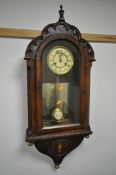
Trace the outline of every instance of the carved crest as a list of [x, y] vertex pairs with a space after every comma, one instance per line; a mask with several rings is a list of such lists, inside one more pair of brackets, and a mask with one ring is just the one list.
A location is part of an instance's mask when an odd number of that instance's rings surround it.
[[58, 22], [50, 24], [44, 27], [44, 29], [42, 31], [41, 35], [33, 39], [29, 44], [26, 51], [25, 55], [25, 59], [28, 60], [32, 59], [36, 59], [36, 56], [37, 50], [41, 44], [47, 37], [58, 34], [64, 34], [62, 33], [69, 35], [71, 35], [77, 39], [77, 40], [82, 46], [87, 48], [87, 50], [90, 61], [95, 61], [94, 56], [94, 52], [90, 44], [89, 43], [89, 42], [82, 38], [81, 34], [79, 30], [79, 29], [72, 25], [66, 22], [65, 23], [64, 14], [63, 6], [61, 5], [60, 4], [59, 16], [60, 14], [59, 20]]

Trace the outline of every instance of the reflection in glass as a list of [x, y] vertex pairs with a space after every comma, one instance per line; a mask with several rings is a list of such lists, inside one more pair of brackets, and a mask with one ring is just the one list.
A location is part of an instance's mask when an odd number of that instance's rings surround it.
[[[43, 123], [43, 127], [49, 127], [63, 125], [76, 124], [80, 124], [80, 74], [81, 56], [79, 50], [72, 43], [67, 41], [67, 40], [60, 39], [52, 42], [47, 45], [43, 52], [42, 59], [42, 105]], [[64, 47], [71, 51], [73, 55], [74, 61], [74, 63], [71, 70], [65, 74], [60, 75], [50, 70], [47, 61], [48, 55], [50, 50], [55, 47], [59, 48]], [[60, 56], [57, 58], [61, 58]]]
[[44, 108], [43, 113], [43, 114], [46, 119], [49, 115], [51, 110], [55, 108], [55, 107], [59, 107], [62, 111], [63, 109], [64, 114], [67, 114], [68, 110], [67, 108], [68, 100], [68, 83], [43, 83], [43, 88], [42, 86], [43, 92], [42, 90], [43, 102], [43, 110]]
[[[74, 86], [73, 87], [71, 83], [43, 83], [42, 91], [43, 105], [42, 103], [43, 109], [43, 126], [51, 126], [55, 124], [65, 124], [79, 122], [79, 116], [77, 116], [75, 115], [79, 113], [78, 111], [78, 108], [74, 105], [73, 100], [75, 103], [75, 97], [77, 97], [73, 94], [73, 90]], [[55, 122], [52, 115], [55, 109], [59, 109], [63, 114], [63, 120], [60, 121], [62, 122], [57, 121]]]

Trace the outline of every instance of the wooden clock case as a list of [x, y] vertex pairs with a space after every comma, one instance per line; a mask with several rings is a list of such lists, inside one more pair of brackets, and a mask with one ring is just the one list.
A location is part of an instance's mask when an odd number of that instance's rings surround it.
[[[45, 154], [51, 157], [54, 161], [57, 169], [61, 163], [63, 159], [68, 153], [79, 145], [85, 137], [88, 137], [92, 132], [90, 128], [89, 121], [89, 110], [90, 88], [90, 70], [92, 65], [92, 61], [95, 61], [94, 56], [94, 52], [90, 44], [85, 40], [81, 37], [81, 33], [76, 27], [66, 23], [63, 15], [64, 11], [60, 5], [59, 15], [60, 13], [59, 21], [55, 23], [47, 25], [42, 31], [41, 35], [33, 39], [29, 44], [26, 51], [25, 56], [25, 60], [27, 60], [27, 77], [28, 99], [28, 127], [26, 133], [26, 141], [35, 145], [35, 146], [40, 152]], [[60, 39], [66, 40], [72, 43], [77, 47], [79, 51], [81, 56], [80, 79], [80, 124], [72, 124], [64, 125], [63, 127], [59, 127], [43, 128], [42, 113], [42, 54], [45, 47], [51, 42], [55, 40], [59, 40]]]

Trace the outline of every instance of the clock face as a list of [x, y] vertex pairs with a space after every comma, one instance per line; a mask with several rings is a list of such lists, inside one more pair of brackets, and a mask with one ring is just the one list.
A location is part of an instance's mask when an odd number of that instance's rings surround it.
[[53, 47], [49, 52], [47, 58], [47, 63], [49, 68], [52, 72], [56, 74], [61, 75], [68, 73], [72, 68], [74, 63], [74, 59], [72, 53], [68, 48], [60, 46], [55, 46], [57, 47]]

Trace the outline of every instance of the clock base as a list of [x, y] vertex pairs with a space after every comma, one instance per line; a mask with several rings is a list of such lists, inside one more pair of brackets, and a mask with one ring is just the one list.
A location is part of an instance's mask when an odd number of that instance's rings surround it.
[[62, 138], [50, 140], [42, 141], [43, 140], [39, 141], [35, 141], [34, 144], [37, 150], [42, 153], [47, 155], [52, 158], [55, 164], [55, 168], [58, 169], [64, 158], [67, 154], [80, 145], [80, 144], [84, 138], [83, 136], [78, 136], [71, 138], [72, 137], [68, 138], [64, 139], [64, 137], [62, 140]]

